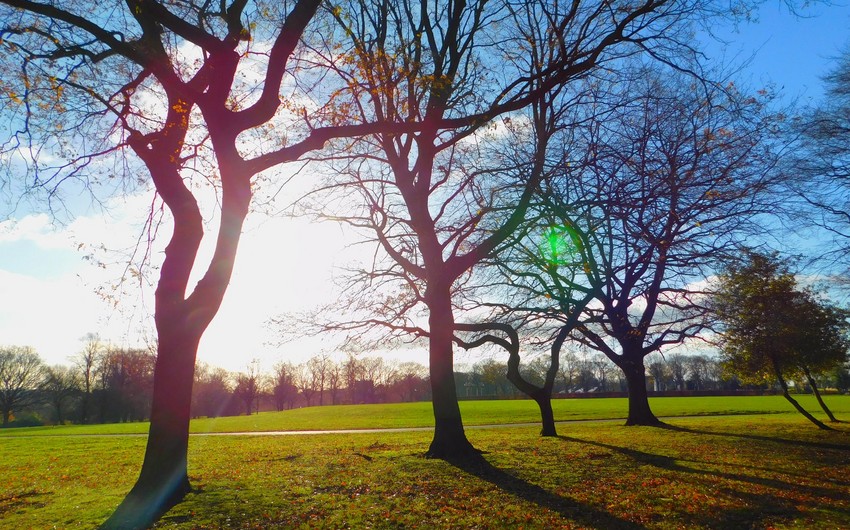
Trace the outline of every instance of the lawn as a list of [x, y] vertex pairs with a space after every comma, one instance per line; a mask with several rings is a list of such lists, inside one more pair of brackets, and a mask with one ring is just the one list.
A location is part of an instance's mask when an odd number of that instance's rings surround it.
[[[195, 419], [190, 428], [192, 433], [222, 432], [288, 431], [428, 427], [433, 427], [431, 404], [427, 402], [371, 405], [346, 405], [302, 408], [280, 412], [265, 412], [249, 416]], [[672, 397], [650, 398], [650, 404], [659, 417], [741, 414], [770, 414], [794, 412], [791, 406], [782, 396], [737, 396], [733, 397]], [[465, 425], [479, 425], [540, 422], [537, 405], [532, 400], [498, 400], [494, 401], [462, 401], [460, 405]], [[557, 399], [552, 402], [556, 421], [612, 419], [624, 419], [627, 413], [627, 398], [586, 398], [582, 399]], [[146, 434], [148, 429], [147, 423], [127, 423], [121, 424], [0, 429], [0, 436], [64, 434]], [[826, 402], [839, 417], [843, 415], [850, 420], [850, 396], [833, 395], [825, 397]], [[796, 398], [809, 410], [817, 414], [820, 409], [812, 396], [803, 395]]]
[[[190, 475], [196, 490], [161, 520], [160, 528], [635, 528], [850, 528], [850, 424], [839, 424], [836, 431], [822, 432], [794, 413], [713, 417], [697, 416], [667, 420], [671, 428], [623, 427], [618, 421], [559, 424], [560, 438], [542, 439], [534, 426], [468, 430], [472, 444], [486, 452], [481, 462], [455, 464], [423, 458], [431, 432], [375, 432], [313, 436], [195, 436], [190, 440]], [[93, 528], [114, 509], [135, 479], [144, 449], [144, 437], [50, 436], [0, 438], [0, 528]], [[662, 405], [686, 408], [689, 403]]]

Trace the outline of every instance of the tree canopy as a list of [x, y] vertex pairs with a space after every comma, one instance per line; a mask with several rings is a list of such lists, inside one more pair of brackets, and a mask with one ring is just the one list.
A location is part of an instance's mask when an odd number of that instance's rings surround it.
[[788, 264], [777, 256], [748, 251], [739, 262], [732, 262], [718, 280], [719, 286], [713, 297], [713, 308], [722, 325], [720, 345], [726, 368], [744, 381], [759, 383], [774, 381], [780, 385], [786, 398], [803, 414], [822, 429], [827, 427], [803, 409], [789, 394], [787, 378], [806, 373], [808, 381], [817, 390], [810, 373], [827, 371], [846, 362], [850, 343], [850, 325], [847, 312], [816, 298], [811, 291], [799, 289]]

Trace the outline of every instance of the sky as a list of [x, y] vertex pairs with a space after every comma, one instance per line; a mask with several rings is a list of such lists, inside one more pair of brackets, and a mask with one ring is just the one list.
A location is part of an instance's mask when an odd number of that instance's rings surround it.
[[[130, 279], [120, 289], [113, 288], [124, 270], [120, 253], [103, 251], [133, 248], [152, 197], [142, 194], [114, 198], [104, 210], [88, 210], [62, 225], [45, 214], [32, 213], [0, 218], [0, 345], [31, 345], [48, 364], [66, 364], [83, 347], [82, 336], [97, 332], [104, 341], [119, 347], [143, 347], [152, 340], [153, 287]], [[240, 246], [234, 274], [219, 313], [204, 336], [199, 349], [198, 360], [234, 371], [244, 370], [256, 358], [264, 370], [281, 361], [301, 362], [319, 352], [334, 354], [338, 346], [332, 337], [304, 339], [281, 344], [279, 334], [266, 324], [269, 318], [288, 312], [304, 311], [333, 299], [333, 276], [354, 256], [340, 228], [332, 224], [317, 225], [303, 219], [281, 217], [271, 218], [258, 213], [249, 216]], [[742, 23], [737, 29], [716, 28], [712, 31], [727, 44], [712, 41], [708, 45], [709, 60], [721, 64], [748, 62], [739, 77], [754, 90], [772, 83], [788, 101], [815, 102], [822, 96], [821, 77], [829, 71], [831, 61], [850, 41], [850, 6], [813, 6], [802, 11], [803, 19], [793, 16], [783, 2], [773, 1], [763, 5], [754, 23]], [[423, 352], [410, 351], [398, 355], [399, 360], [413, 360], [428, 364]], [[153, 250], [154, 259], [161, 255], [164, 236]], [[115, 304], [115, 294], [124, 293]]]

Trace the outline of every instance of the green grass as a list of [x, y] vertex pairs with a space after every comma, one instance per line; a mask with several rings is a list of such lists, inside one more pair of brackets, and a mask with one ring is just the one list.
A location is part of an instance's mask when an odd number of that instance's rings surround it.
[[[264, 412], [256, 415], [220, 418], [206, 418], [193, 420], [190, 428], [192, 433], [215, 432], [234, 432], [426, 427], [434, 426], [430, 403], [406, 403], [408, 404], [354, 405], [311, 407], [280, 412]], [[768, 414], [793, 412], [791, 405], [781, 396], [737, 396], [733, 397], [697, 397], [651, 398], [651, 406], [658, 416], [683, 416], [733, 414]], [[476, 425], [540, 422], [537, 405], [531, 400], [503, 400], [499, 401], [462, 401], [461, 406], [464, 423], [469, 426]], [[557, 421], [626, 418], [627, 402], [625, 398], [586, 398], [582, 399], [560, 399], [553, 402], [555, 417]], [[147, 423], [127, 423], [121, 424], [0, 429], [0, 436], [76, 434], [146, 434], [148, 429]], [[831, 395], [824, 398], [836, 415], [850, 418], [850, 396]], [[812, 396], [798, 396], [799, 401], [816, 415], [820, 410]]]
[[[559, 425], [560, 439], [540, 439], [536, 426], [470, 430], [467, 435], [476, 447], [486, 451], [484, 463], [460, 466], [421, 457], [430, 442], [430, 432], [335, 434], [319, 436], [273, 436], [193, 437], [190, 442], [190, 476], [196, 490], [161, 519], [160, 528], [648, 528], [850, 528], [850, 424], [839, 424], [839, 430], [824, 433], [793, 413], [758, 416], [698, 417], [669, 420], [673, 428], [625, 427], [617, 423], [579, 423]], [[57, 436], [33, 438], [13, 437], [0, 439], [0, 528], [93, 528], [107, 517], [132, 485], [144, 451], [144, 437]]]

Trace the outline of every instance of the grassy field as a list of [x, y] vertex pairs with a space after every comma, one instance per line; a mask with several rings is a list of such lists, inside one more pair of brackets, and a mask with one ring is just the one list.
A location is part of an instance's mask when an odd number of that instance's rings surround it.
[[[561, 424], [559, 439], [540, 439], [535, 426], [469, 430], [470, 441], [486, 452], [481, 462], [461, 466], [421, 457], [430, 441], [430, 432], [339, 434], [316, 436], [199, 436], [190, 441], [190, 475], [196, 490], [159, 522], [159, 528], [690, 528], [850, 528], [850, 424], [840, 424], [838, 431], [822, 432], [791, 413], [758, 416], [698, 417], [670, 420], [670, 428], [625, 427], [613, 422]], [[114, 509], [135, 479], [144, 449], [144, 437], [52, 436], [35, 438], [11, 436], [0, 441], [0, 528], [94, 528]]]
[[[193, 420], [190, 428], [192, 433], [221, 432], [236, 432], [426, 427], [434, 426], [430, 402], [403, 404], [326, 406], [305, 408], [279, 412], [264, 412], [257, 415]], [[780, 396], [698, 397], [650, 398], [651, 405], [656, 414], [662, 417], [743, 414], [773, 414], [793, 412], [791, 405]], [[501, 401], [462, 401], [461, 406], [465, 426], [479, 425], [540, 422], [537, 405], [531, 400], [505, 400]], [[556, 421], [626, 418], [627, 402], [625, 398], [554, 399], [553, 405]], [[146, 423], [0, 429], [0, 436], [80, 434], [146, 434], [148, 427]], [[850, 419], [850, 396], [831, 395], [824, 398], [833, 411]], [[799, 401], [815, 414], [820, 410], [812, 396], [798, 396]]]

